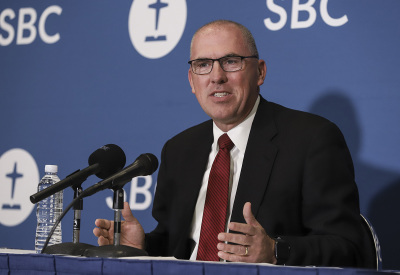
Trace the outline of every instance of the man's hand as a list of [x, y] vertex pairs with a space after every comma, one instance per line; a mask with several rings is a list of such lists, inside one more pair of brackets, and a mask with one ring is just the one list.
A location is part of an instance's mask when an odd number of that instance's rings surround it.
[[[219, 233], [218, 238], [222, 243], [217, 244], [219, 250], [218, 255], [222, 259], [233, 262], [259, 262], [276, 264], [276, 259], [274, 255], [274, 248], [275, 242], [266, 233], [264, 229], [255, 218], [251, 210], [251, 203], [247, 202], [244, 206], [243, 213], [246, 224], [233, 222], [229, 223], [229, 229], [244, 234], [228, 233]], [[233, 243], [234, 244], [228, 244], [223, 242]]]
[[[128, 202], [124, 202], [124, 208], [121, 212], [122, 216], [124, 219], [121, 224], [121, 235], [120, 244], [134, 247], [140, 249], [144, 249], [145, 243], [144, 239], [145, 237], [144, 231], [137, 219], [133, 216], [129, 206]], [[113, 244], [114, 234], [114, 222], [109, 220], [101, 219], [96, 219], [95, 224], [97, 226], [93, 231], [94, 235], [98, 238], [98, 243], [100, 246]]]

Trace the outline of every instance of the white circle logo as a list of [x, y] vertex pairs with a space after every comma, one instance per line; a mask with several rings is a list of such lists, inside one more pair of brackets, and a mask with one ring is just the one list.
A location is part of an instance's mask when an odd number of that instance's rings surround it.
[[134, 0], [131, 6], [128, 22], [129, 26], [129, 32], [130, 38], [135, 49], [144, 57], [152, 59], [160, 58], [166, 55], [173, 50], [178, 43], [183, 33], [186, 24], [187, 14], [186, 0]]
[[4, 153], [0, 158], [0, 184], [1, 188], [0, 197], [0, 224], [7, 226], [16, 226], [23, 222], [31, 213], [35, 205], [30, 202], [29, 197], [37, 191], [37, 187], [39, 180], [39, 172], [35, 161], [29, 153], [23, 149], [15, 148]]

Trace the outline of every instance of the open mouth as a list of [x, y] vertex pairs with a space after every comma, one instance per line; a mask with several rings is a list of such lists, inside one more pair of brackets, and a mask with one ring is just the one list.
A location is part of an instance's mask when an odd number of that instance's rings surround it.
[[228, 93], [224, 92], [217, 92], [212, 95], [215, 97], [223, 97], [228, 95]]

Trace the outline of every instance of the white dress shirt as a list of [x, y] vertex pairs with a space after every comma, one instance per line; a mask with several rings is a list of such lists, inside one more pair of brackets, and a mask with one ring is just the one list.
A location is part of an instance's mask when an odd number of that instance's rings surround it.
[[[227, 132], [228, 135], [234, 144], [235, 145], [230, 152], [231, 156], [231, 170], [229, 184], [229, 193], [230, 191], [229, 200], [229, 217], [227, 220], [227, 224], [230, 222], [234, 200], [236, 193], [241, 170], [244, 156], [252, 124], [261, 98], [259, 96], [252, 110], [244, 121], [232, 129]], [[205, 202], [210, 171], [215, 158], [219, 150], [218, 143], [219, 137], [224, 134], [213, 122], [213, 131], [214, 141], [211, 147], [211, 151], [209, 157], [207, 167], [203, 177], [202, 184], [197, 201], [194, 213], [189, 237], [193, 239], [195, 244], [190, 260], [196, 260], [200, 235], [203, 213]]]

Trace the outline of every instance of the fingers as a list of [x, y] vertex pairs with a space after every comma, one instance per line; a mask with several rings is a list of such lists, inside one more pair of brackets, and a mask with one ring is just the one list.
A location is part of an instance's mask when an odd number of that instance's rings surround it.
[[257, 234], [258, 232], [257, 228], [261, 228], [261, 226], [255, 218], [251, 210], [251, 204], [250, 202], [246, 202], [243, 208], [243, 215], [246, 222], [246, 224], [233, 222], [229, 224], [228, 228], [233, 231], [239, 232], [248, 235], [253, 236]]
[[105, 245], [113, 244], [113, 222], [105, 219], [96, 219], [95, 222], [96, 227], [93, 229], [93, 233], [97, 238], [98, 236], [98, 241], [97, 241], [100, 246]]
[[[133, 215], [128, 203], [124, 202], [124, 207], [121, 212], [124, 219], [121, 223], [121, 245], [127, 245], [135, 247], [142, 249], [145, 245], [144, 240], [145, 236], [144, 231], [142, 227], [138, 221]], [[98, 239], [98, 245], [106, 245], [113, 244], [114, 236], [114, 222], [109, 220], [101, 219], [97, 219], [95, 222], [96, 228], [93, 229], [93, 233]]]
[[246, 235], [253, 236], [257, 234], [257, 227], [255, 227], [251, 225], [240, 223], [232, 222], [230, 223], [229, 223], [228, 227], [230, 231], [233, 231], [242, 233]]
[[264, 229], [255, 218], [251, 210], [251, 205], [248, 201], [243, 208], [243, 215], [246, 223], [237, 223], [233, 222], [229, 223], [229, 229], [237, 233], [220, 233], [218, 236], [218, 240], [222, 242], [217, 245], [219, 250], [218, 255], [221, 259], [234, 262], [259, 262], [274, 263], [274, 250], [273, 252], [274, 242], [266, 233]]
[[218, 240], [222, 242], [225, 242], [237, 244], [244, 246], [251, 245], [252, 240], [251, 237], [252, 236], [247, 235], [232, 233], [220, 233], [218, 236]]
[[249, 250], [251, 248], [248, 246], [239, 245], [235, 245], [223, 243], [219, 243], [217, 248], [221, 251], [218, 252], [218, 256], [222, 259], [232, 262], [256, 262], [255, 258], [253, 255], [251, 258]]
[[254, 226], [261, 226], [255, 218], [251, 210], [251, 204], [250, 202], [246, 202], [243, 208], [243, 215], [245, 220], [247, 224]]
[[98, 236], [98, 243], [100, 246], [103, 245], [108, 245], [113, 243], [113, 235], [109, 233], [109, 231], [105, 229], [102, 229], [97, 227], [93, 229], [93, 233], [97, 238]]
[[122, 216], [126, 222], [131, 222], [138, 223], [138, 220], [134, 217], [130, 208], [128, 202], [124, 202], [124, 207], [122, 211], [121, 212]]
[[109, 238], [110, 232], [109, 230], [97, 227], [93, 229], [93, 232], [96, 237], [98, 237], [102, 236], [106, 238]]
[[249, 250], [248, 246], [240, 245], [235, 245], [223, 243], [218, 243], [218, 244], [217, 248], [221, 251], [231, 253], [229, 254], [234, 254], [242, 256], [247, 256], [249, 252], [248, 250]]
[[220, 258], [227, 261], [232, 262], [252, 262], [248, 256], [239, 255], [227, 253], [228, 252], [219, 251], [218, 254], [219, 258]]
[[96, 219], [95, 221], [95, 225], [100, 228], [108, 230], [112, 227], [111, 226], [112, 222], [108, 220], [104, 219]]
[[98, 242], [99, 246], [108, 245], [112, 244], [113, 242], [113, 240], [110, 240], [105, 238], [101, 236], [101, 237], [98, 238]]
[[[125, 221], [130, 222], [138, 222], [136, 218], [134, 217], [130, 208], [128, 202], [124, 202], [124, 207], [121, 213]], [[97, 227], [109, 230], [111, 227], [113, 222], [109, 220], [103, 219], [96, 219], [95, 224]]]

